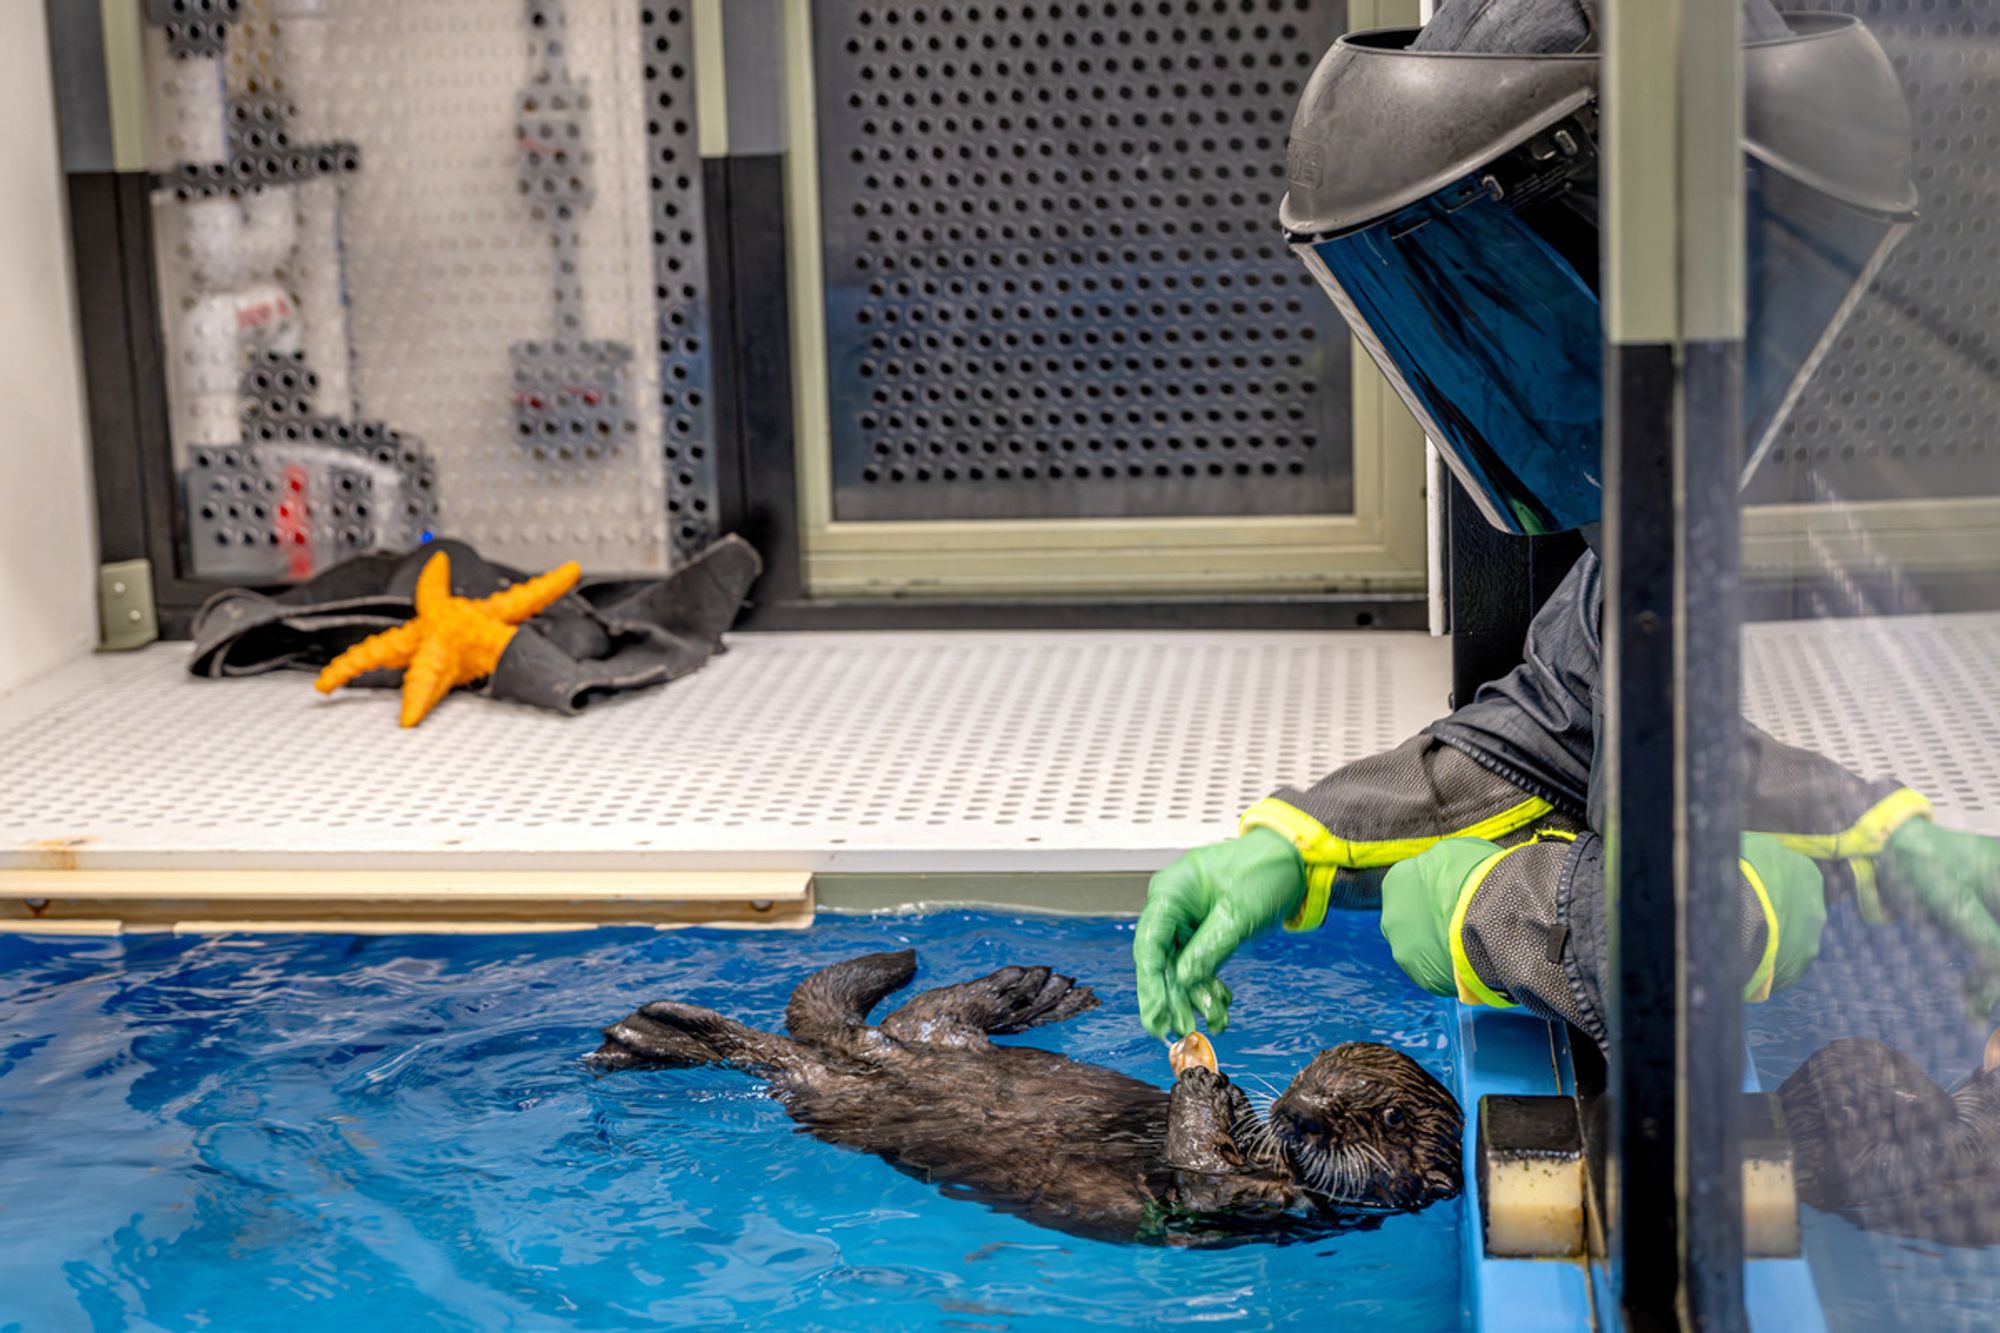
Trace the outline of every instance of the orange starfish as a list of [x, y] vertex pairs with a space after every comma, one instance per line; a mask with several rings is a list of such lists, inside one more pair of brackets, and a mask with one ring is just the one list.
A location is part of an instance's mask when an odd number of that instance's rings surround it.
[[370, 671], [404, 667], [401, 726], [414, 727], [453, 688], [491, 675], [519, 625], [564, 596], [580, 579], [580, 566], [574, 561], [482, 599], [469, 599], [451, 594], [449, 557], [441, 550], [426, 563], [415, 586], [415, 617], [399, 627], [373, 635], [340, 654], [317, 676], [316, 689], [327, 694]]

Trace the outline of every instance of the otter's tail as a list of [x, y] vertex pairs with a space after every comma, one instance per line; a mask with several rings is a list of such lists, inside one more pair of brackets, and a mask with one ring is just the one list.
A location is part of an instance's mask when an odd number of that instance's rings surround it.
[[712, 1064], [726, 1064], [764, 1074], [790, 1072], [811, 1062], [795, 1043], [777, 1035], [756, 1030], [709, 1009], [662, 1000], [645, 1005], [635, 1013], [603, 1030], [605, 1042], [589, 1059], [603, 1069], [681, 1068]]

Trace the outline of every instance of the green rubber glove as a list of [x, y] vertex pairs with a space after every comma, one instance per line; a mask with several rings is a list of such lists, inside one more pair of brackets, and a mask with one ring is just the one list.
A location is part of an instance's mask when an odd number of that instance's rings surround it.
[[2000, 865], [2000, 839], [1942, 828], [1926, 817], [1905, 821], [1890, 837], [1877, 863], [1878, 882], [1886, 902], [1899, 911], [1913, 906], [1975, 954], [1975, 974], [1967, 982], [1966, 999], [1975, 1016], [1983, 1022], [2000, 996]]
[[1449, 941], [1449, 925], [1463, 882], [1481, 862], [1501, 850], [1498, 844], [1473, 837], [1442, 840], [1416, 857], [1395, 864], [1384, 876], [1381, 888], [1381, 930], [1390, 945], [1396, 963], [1423, 989], [1439, 996], [1456, 996], [1457, 988]]
[[1816, 862], [1783, 846], [1774, 836], [1749, 833], [1742, 838], [1741, 857], [1757, 872], [1771, 901], [1779, 925], [1777, 955], [1774, 964], [1771, 989], [1775, 992], [1799, 979], [1818, 955], [1826, 916], [1824, 880]]
[[1235, 839], [1192, 850], [1153, 877], [1134, 937], [1133, 953], [1142, 1023], [1154, 1036], [1166, 1039], [1170, 1031], [1182, 1035], [1195, 1031], [1194, 1006], [1198, 1006], [1213, 1031], [1225, 1029], [1232, 995], [1215, 972], [1241, 944], [1282, 922], [1305, 896], [1305, 871], [1299, 854], [1290, 841], [1271, 830], [1256, 828]]

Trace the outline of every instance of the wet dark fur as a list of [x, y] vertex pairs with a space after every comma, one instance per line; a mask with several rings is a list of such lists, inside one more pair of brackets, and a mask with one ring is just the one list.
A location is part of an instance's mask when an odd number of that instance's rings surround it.
[[1843, 1215], [1866, 1229], [1960, 1245], [2000, 1244], [2000, 1070], [1979, 1070], [1951, 1093], [1940, 1087], [1908, 1056], [1878, 1041], [1842, 1038], [1816, 1051], [1778, 1090], [1794, 1152], [1795, 1177], [1802, 1202]]
[[787, 1010], [788, 1038], [752, 1029], [707, 1009], [669, 1002], [652, 1003], [608, 1029], [593, 1061], [611, 1069], [726, 1063], [764, 1077], [792, 1117], [821, 1139], [875, 1154], [957, 1196], [977, 1199], [1046, 1226], [1093, 1237], [1186, 1244], [1322, 1235], [1358, 1224], [1379, 1211], [1417, 1209], [1459, 1191], [1461, 1113], [1448, 1092], [1409, 1058], [1380, 1045], [1347, 1044], [1319, 1054], [1276, 1103], [1267, 1122], [1228, 1079], [1195, 1066], [1180, 1077], [1171, 1093], [1116, 1072], [1036, 1048], [994, 1045], [986, 1038], [1068, 1018], [1099, 1003], [1089, 990], [1045, 968], [1006, 968], [978, 980], [920, 993], [873, 1027], [865, 1019], [878, 1000], [908, 983], [916, 969], [913, 952], [856, 958], [816, 973], [798, 987]]

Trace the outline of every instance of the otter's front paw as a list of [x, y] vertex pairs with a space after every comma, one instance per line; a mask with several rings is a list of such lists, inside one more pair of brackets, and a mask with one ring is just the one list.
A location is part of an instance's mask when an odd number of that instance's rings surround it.
[[1203, 1094], [1223, 1092], [1230, 1088], [1231, 1084], [1227, 1076], [1197, 1064], [1184, 1066], [1176, 1081], [1177, 1086], [1186, 1088], [1195, 1093]]

